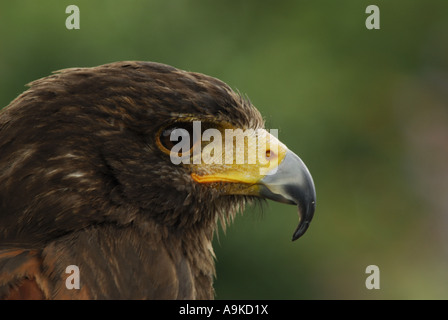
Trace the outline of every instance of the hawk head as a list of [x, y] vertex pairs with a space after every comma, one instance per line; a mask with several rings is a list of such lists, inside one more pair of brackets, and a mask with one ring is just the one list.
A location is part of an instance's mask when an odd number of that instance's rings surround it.
[[[0, 113], [0, 296], [12, 296], [12, 292], [23, 294], [26, 281], [30, 281], [42, 298], [77, 297], [60, 289], [66, 276], [63, 271], [67, 264], [79, 264], [84, 285], [83, 298], [213, 298], [212, 280], [214, 273], [213, 253], [211, 242], [218, 221], [225, 223], [251, 199], [264, 198], [297, 205], [300, 219], [292, 240], [304, 234], [313, 216], [315, 208], [315, 191], [312, 178], [304, 163], [271, 133], [264, 129], [264, 122], [259, 112], [251, 103], [220, 80], [202, 74], [184, 71], [158, 63], [128, 61], [87, 68], [66, 69], [31, 83], [29, 88]], [[8, 276], [1, 276], [7, 265], [12, 266]], [[134, 274], [139, 279], [124, 285]]]

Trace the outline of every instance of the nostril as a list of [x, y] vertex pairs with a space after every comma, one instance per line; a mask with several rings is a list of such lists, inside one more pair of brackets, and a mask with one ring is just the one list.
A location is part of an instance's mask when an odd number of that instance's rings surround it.
[[266, 155], [266, 159], [270, 160], [270, 159], [275, 157], [276, 156], [275, 152], [274, 152], [269, 149], [267, 151], [266, 149], [265, 157]]

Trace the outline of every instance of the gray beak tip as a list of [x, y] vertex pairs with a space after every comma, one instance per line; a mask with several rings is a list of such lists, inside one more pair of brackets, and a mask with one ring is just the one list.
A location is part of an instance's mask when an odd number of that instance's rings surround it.
[[307, 230], [314, 215], [316, 204], [316, 195], [314, 183], [311, 175], [306, 166], [298, 156], [289, 150], [286, 155], [275, 174], [266, 176], [262, 181], [261, 195], [272, 200], [290, 204], [295, 204], [298, 206], [299, 220], [299, 224], [294, 233], [292, 238], [292, 242], [303, 236]]
[[[313, 202], [310, 202], [306, 209], [306, 212], [302, 213], [301, 206], [299, 205], [298, 207], [300, 220], [298, 225], [292, 237], [292, 241], [295, 241], [305, 234], [309, 226], [311, 221], [314, 214], [316, 204], [315, 201], [311, 201]], [[308, 217], [305, 220], [304, 217]]]

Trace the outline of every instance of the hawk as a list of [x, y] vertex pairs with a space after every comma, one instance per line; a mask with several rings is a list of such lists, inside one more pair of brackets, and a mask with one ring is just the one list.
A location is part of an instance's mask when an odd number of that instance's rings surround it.
[[[7, 299], [214, 299], [213, 281], [215, 273], [212, 239], [219, 223], [226, 224], [251, 201], [264, 198], [297, 205], [300, 219], [292, 240], [304, 234], [314, 214], [316, 194], [312, 177], [302, 160], [265, 129], [263, 118], [250, 101], [218, 79], [203, 74], [185, 71], [160, 63], [132, 61], [123, 61], [90, 68], [65, 69], [29, 84], [29, 88], [0, 112], [0, 298]], [[80, 288], [68, 287], [67, 266], [77, 266]], [[226, 133], [252, 131], [238, 147], [235, 142], [237, 135], [228, 140]], [[247, 159], [253, 150], [264, 150], [265, 161], [260, 158], [251, 163]], [[260, 146], [261, 139], [252, 140], [252, 136], [269, 138], [264, 149]], [[247, 152], [243, 162], [234, 161], [239, 152]], [[213, 142], [216, 147], [207, 149]]]

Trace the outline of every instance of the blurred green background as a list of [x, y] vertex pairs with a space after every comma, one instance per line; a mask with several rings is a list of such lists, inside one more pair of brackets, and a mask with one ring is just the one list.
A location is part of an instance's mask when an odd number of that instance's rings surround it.
[[[271, 202], [263, 208], [249, 208], [215, 240], [218, 276], [215, 285], [218, 299], [448, 299], [448, 80], [448, 0], [425, 0], [229, 1], [183, 0], [161, 1], [86, 1], [19, 0], [0, 2], [0, 106], [5, 106], [25, 89], [25, 84], [59, 69], [80, 66], [93, 66], [120, 60], [144, 60], [162, 62], [182, 69], [204, 73], [221, 79], [248, 96], [266, 118], [267, 128], [279, 128], [279, 138], [303, 159], [313, 175], [317, 191], [317, 211], [307, 234], [296, 242], [290, 240], [298, 221], [296, 207]], [[380, 31], [365, 28], [366, 6], [376, 4], [380, 10]], [[67, 30], [65, 8], [71, 4], [78, 5], [80, 10], [80, 30]], [[380, 290], [368, 290], [365, 285], [367, 265], [377, 265], [380, 270]]]

